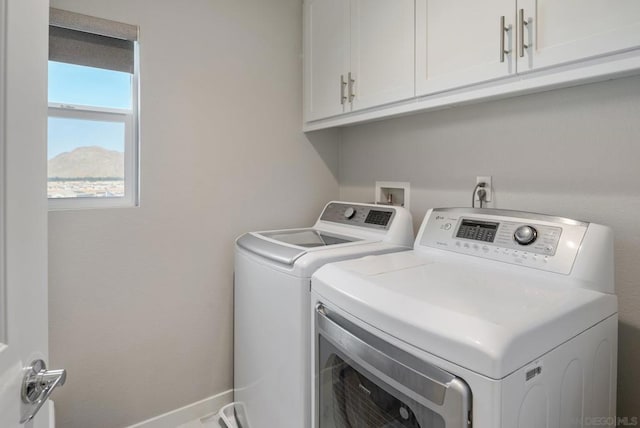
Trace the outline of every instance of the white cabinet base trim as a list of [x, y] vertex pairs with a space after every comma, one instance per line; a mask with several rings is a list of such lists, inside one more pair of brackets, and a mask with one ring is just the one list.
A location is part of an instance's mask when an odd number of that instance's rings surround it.
[[304, 124], [303, 128], [304, 132], [334, 127], [351, 125], [405, 115], [447, 108], [484, 101], [500, 99], [560, 88], [574, 86], [640, 74], [640, 49], [628, 52], [551, 68], [516, 75], [486, 83], [416, 98], [399, 103], [396, 103]]

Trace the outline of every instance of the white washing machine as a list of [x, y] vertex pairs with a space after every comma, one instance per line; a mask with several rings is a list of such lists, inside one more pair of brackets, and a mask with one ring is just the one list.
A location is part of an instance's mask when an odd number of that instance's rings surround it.
[[234, 338], [234, 403], [222, 410], [221, 415], [228, 425], [246, 428], [304, 428], [310, 426], [310, 328], [310, 301], [311, 275], [319, 267], [329, 262], [355, 258], [371, 254], [379, 254], [410, 250], [414, 239], [411, 215], [406, 209], [399, 207], [340, 202], [330, 202], [324, 209], [314, 226], [310, 228], [247, 233], [237, 239], [235, 255]]
[[312, 346], [314, 369], [312, 378], [313, 428], [369, 427], [442, 428], [565, 428], [595, 426], [615, 426], [617, 350], [617, 299], [614, 293], [612, 230], [605, 226], [544, 215], [500, 210], [458, 208], [429, 210], [411, 252], [369, 257], [326, 265], [315, 273], [312, 280], [312, 303], [314, 324]]

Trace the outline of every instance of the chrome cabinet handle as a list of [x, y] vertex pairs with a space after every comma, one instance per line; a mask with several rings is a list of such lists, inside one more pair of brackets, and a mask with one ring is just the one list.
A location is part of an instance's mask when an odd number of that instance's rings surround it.
[[66, 370], [47, 370], [45, 362], [40, 359], [32, 361], [31, 366], [25, 368], [25, 373], [22, 386], [21, 395], [22, 401], [26, 404], [25, 409], [20, 422], [22, 424], [33, 419], [37, 413], [44, 404], [56, 387], [64, 385], [66, 378]]
[[347, 98], [345, 95], [345, 87], [347, 86], [347, 82], [344, 79], [344, 75], [341, 75], [340, 78], [340, 102], [343, 106], [344, 105]]
[[350, 103], [354, 101], [355, 96], [356, 96], [354, 87], [355, 81], [356, 80], [352, 78], [352, 74], [350, 71], [348, 74], [348, 100]]
[[505, 16], [501, 16], [500, 19], [500, 61], [502, 64], [505, 60], [505, 55], [509, 54], [510, 50], [506, 49], [505, 46], [505, 33], [509, 32], [510, 30], [510, 26], [505, 26]]
[[529, 45], [525, 44], [524, 38], [525, 32], [525, 26], [528, 26], [528, 20], [524, 20], [524, 9], [519, 9], [519, 41], [520, 49], [519, 56], [523, 58], [525, 54], [524, 50], [529, 48]]

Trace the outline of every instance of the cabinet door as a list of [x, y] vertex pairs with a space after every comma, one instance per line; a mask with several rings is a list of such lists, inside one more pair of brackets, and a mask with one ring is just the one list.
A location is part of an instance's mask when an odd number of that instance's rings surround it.
[[352, 102], [354, 111], [414, 97], [414, 16], [414, 0], [351, 0], [351, 67], [352, 77], [355, 81], [352, 90], [355, 96]]
[[[416, 92], [418, 96], [434, 93], [500, 78], [515, 72], [515, 58], [512, 53], [515, 42], [515, 0], [487, 0], [483, 1], [471, 0], [417, 0], [416, 7]], [[503, 31], [501, 24], [501, 17], [505, 18], [505, 27], [510, 27], [509, 31]], [[509, 51], [502, 62], [500, 53], [502, 49]]]
[[[306, 0], [305, 5], [305, 59], [304, 64], [305, 92], [305, 121], [315, 120], [343, 113], [347, 102], [341, 103], [341, 87], [340, 80], [342, 74], [346, 82], [348, 69], [348, 58], [349, 34], [348, 30], [349, 8], [348, 0]], [[346, 86], [344, 92], [346, 96]]]
[[532, 47], [525, 49], [525, 57], [518, 62], [518, 72], [531, 70], [640, 47], [640, 0], [520, 0], [518, 4], [518, 10], [523, 9], [525, 21], [529, 21], [525, 28], [523, 41]]

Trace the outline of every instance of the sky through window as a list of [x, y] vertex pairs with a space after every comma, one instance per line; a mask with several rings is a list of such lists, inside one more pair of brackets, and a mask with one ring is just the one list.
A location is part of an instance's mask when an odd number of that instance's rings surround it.
[[[48, 99], [50, 103], [57, 103], [130, 110], [132, 106], [132, 76], [128, 73], [63, 63], [49, 61], [49, 80]], [[98, 146], [110, 150], [124, 152], [123, 139], [123, 129], [121, 124], [102, 121], [71, 119], [55, 117], [50, 117], [48, 127], [48, 158], [51, 159], [62, 153], [71, 151], [76, 148], [86, 146]]]

